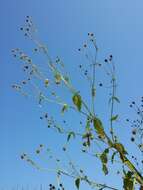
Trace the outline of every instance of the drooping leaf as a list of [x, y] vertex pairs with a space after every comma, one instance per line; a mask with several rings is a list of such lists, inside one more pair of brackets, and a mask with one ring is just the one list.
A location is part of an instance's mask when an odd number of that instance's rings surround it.
[[105, 175], [109, 174], [108, 173], [108, 169], [105, 163], [104, 165], [103, 163], [102, 168], [102, 169]]
[[115, 100], [117, 103], [120, 103], [120, 100], [115, 96], [114, 96], [109, 99], [109, 103], [110, 105], [111, 101]]
[[115, 96], [113, 96], [112, 99], [119, 103], [120, 103], [120, 100]]
[[71, 137], [75, 138], [75, 133], [72, 131], [68, 133], [67, 141], [69, 141]]
[[79, 112], [80, 111], [82, 106], [82, 100], [80, 95], [76, 93], [72, 98], [74, 104], [77, 108]]
[[93, 122], [94, 123], [94, 127], [98, 135], [103, 139], [105, 138], [105, 134], [103, 126], [101, 120], [97, 118], [95, 118]]
[[111, 161], [113, 165], [115, 155], [118, 153], [117, 151], [113, 153], [111, 157]]
[[100, 158], [102, 162], [102, 163], [106, 164], [108, 160], [107, 155], [109, 153], [109, 149], [105, 149], [103, 153], [101, 154]]
[[106, 148], [100, 156], [100, 159], [102, 163], [102, 169], [105, 175], [109, 174], [108, 173], [107, 163], [108, 161], [108, 155], [107, 154], [109, 153], [109, 149], [107, 147], [107, 150]]
[[76, 188], [79, 189], [80, 185], [80, 178], [77, 178], [75, 181]]
[[113, 116], [111, 117], [111, 121], [116, 121], [118, 117], [118, 115]]

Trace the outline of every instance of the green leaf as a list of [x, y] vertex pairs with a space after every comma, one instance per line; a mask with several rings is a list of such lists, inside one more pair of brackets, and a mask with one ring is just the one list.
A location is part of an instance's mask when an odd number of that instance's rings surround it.
[[104, 165], [103, 163], [102, 168], [102, 169], [105, 175], [109, 174], [108, 173], [108, 169], [105, 163]]
[[61, 75], [58, 73], [56, 73], [55, 76], [55, 82], [56, 84], [60, 84], [61, 82]]
[[64, 104], [61, 111], [63, 114], [66, 110], [67, 112], [68, 106], [67, 104]]
[[80, 186], [80, 178], [78, 178], [75, 180], [75, 184], [77, 188], [78, 190]]
[[123, 154], [127, 154], [127, 152], [124, 147], [121, 143], [115, 143], [114, 146], [116, 149], [116, 151], [117, 149], [119, 153]]
[[100, 159], [102, 163], [102, 169], [105, 175], [109, 174], [108, 173], [108, 169], [106, 163], [107, 165], [108, 159], [107, 154], [109, 153], [109, 149], [107, 147], [101, 155], [100, 154]]
[[98, 135], [103, 139], [105, 138], [105, 134], [103, 126], [101, 120], [97, 118], [95, 118], [93, 122], [94, 123], [94, 127]]
[[118, 153], [117, 151], [113, 153], [111, 157], [111, 161], [113, 165], [115, 155]]
[[133, 173], [129, 171], [125, 174], [125, 176], [123, 180], [123, 186], [124, 190], [134, 190], [134, 179], [132, 177]]
[[69, 141], [71, 137], [75, 138], [75, 133], [72, 131], [68, 133], [67, 141]]
[[113, 96], [112, 99], [119, 103], [120, 103], [120, 100], [115, 96]]
[[118, 116], [119, 115], [116, 115], [111, 117], [111, 121], [113, 121], [117, 120]]
[[114, 100], [118, 103], [120, 103], [120, 100], [115, 96], [114, 96], [110, 98], [108, 103], [110, 104], [112, 100], [113, 101]]
[[101, 154], [100, 158], [103, 164], [104, 162], [106, 164], [108, 160], [107, 155], [109, 153], [109, 149], [105, 149], [103, 153]]
[[80, 111], [82, 106], [82, 100], [80, 95], [76, 93], [73, 97], [72, 99], [75, 106], [77, 107], [78, 111]]

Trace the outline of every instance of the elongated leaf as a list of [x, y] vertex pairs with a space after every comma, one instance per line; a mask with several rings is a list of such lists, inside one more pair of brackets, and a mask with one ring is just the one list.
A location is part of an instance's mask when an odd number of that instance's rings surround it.
[[67, 139], [68, 142], [71, 138], [71, 137], [75, 138], [75, 134], [72, 130], [71, 132], [69, 132]]
[[105, 134], [103, 126], [101, 120], [97, 118], [95, 118], [94, 121], [94, 127], [98, 135], [103, 139], [105, 138]]
[[108, 103], [110, 104], [112, 100], [114, 100], [118, 103], [120, 103], [120, 100], [115, 96], [114, 96], [110, 98]]
[[72, 99], [73, 101], [73, 102], [79, 111], [81, 110], [82, 104], [82, 100], [80, 95], [79, 94], [75, 94]]
[[104, 150], [100, 157], [100, 159], [102, 163], [102, 169], [105, 175], [109, 174], [108, 173], [108, 169], [107, 166], [108, 158], [107, 154], [109, 153], [109, 149], [108, 148]]
[[78, 178], [75, 180], [75, 184], [77, 188], [78, 190], [80, 186], [80, 178]]
[[117, 151], [113, 153], [111, 159], [112, 164], [113, 164], [115, 155], [118, 153]]
[[112, 116], [111, 121], [113, 121], [117, 120], [118, 116], [119, 115], [114, 115], [116, 116]]
[[109, 153], [109, 149], [105, 149], [103, 153], [101, 154], [100, 158], [103, 164], [104, 162], [106, 164], [108, 160], [107, 155]]
[[120, 100], [115, 96], [113, 96], [112, 99], [119, 103], [120, 103]]
[[105, 175], [109, 174], [108, 173], [108, 169], [105, 163], [104, 165], [103, 163], [102, 168], [102, 169]]

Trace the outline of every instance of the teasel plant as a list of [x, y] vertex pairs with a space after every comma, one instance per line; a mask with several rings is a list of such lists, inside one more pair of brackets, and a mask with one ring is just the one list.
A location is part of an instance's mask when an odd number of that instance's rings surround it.
[[[113, 55], [109, 54], [102, 62], [98, 61], [99, 50], [95, 36], [93, 33], [88, 33], [86, 42], [76, 51], [83, 55], [87, 61], [86, 64], [79, 64], [78, 66], [81, 76], [86, 80], [86, 84], [90, 90], [88, 95], [89, 99], [88, 102], [80, 90], [75, 88], [72, 82], [72, 78], [67, 71], [66, 66], [58, 55], [54, 60], [50, 55], [47, 46], [41, 42], [37, 36], [37, 30], [30, 16], [27, 16], [24, 26], [20, 28], [26, 38], [30, 39], [34, 44], [35, 48], [33, 50], [35, 54], [41, 54], [45, 56], [47, 61], [43, 67], [35, 63], [30, 56], [19, 48], [12, 49], [12, 56], [22, 62], [22, 69], [25, 74], [25, 79], [12, 85], [12, 88], [21, 94], [26, 97], [35, 98], [36, 101], [41, 108], [48, 103], [56, 106], [57, 104], [63, 118], [67, 112], [75, 112], [79, 118], [79, 128], [68, 127], [66, 126], [71, 124], [65, 119], [61, 122], [56, 121], [56, 116], [52, 116], [50, 112], [43, 112], [40, 117], [40, 119], [45, 121], [49, 130], [53, 130], [66, 138], [66, 142], [62, 147], [63, 154], [67, 157], [67, 163], [56, 154], [44, 145], [40, 144], [38, 148], [34, 151], [36, 157], [37, 155], [41, 160], [43, 153], [48, 156], [43, 158], [46, 163], [51, 159], [55, 164], [55, 168], [46, 168], [34, 161], [34, 157], [26, 153], [21, 153], [21, 159], [28, 163], [38, 170], [55, 173], [57, 178], [57, 185], [49, 184], [49, 190], [55, 189], [62, 190], [66, 189], [61, 179], [66, 176], [72, 179], [77, 189], [80, 189], [81, 183], [86, 183], [91, 188], [101, 190], [106, 189], [117, 190], [119, 189], [110, 185], [93, 180], [87, 175], [85, 170], [74, 162], [70, 157], [70, 141], [77, 141], [80, 145], [81, 149], [78, 151], [82, 154], [99, 160], [103, 174], [108, 177], [111, 165], [118, 164], [121, 168], [116, 174], [121, 176], [121, 178], [124, 190], [143, 189], [143, 177], [142, 170], [140, 170], [139, 163], [135, 156], [131, 156], [131, 160], [127, 149], [116, 134], [114, 126], [116, 125], [119, 119], [119, 115], [115, 113], [115, 106], [121, 103], [116, 93], [117, 85], [115, 64]], [[143, 152], [143, 145], [142, 141], [143, 131], [143, 113], [142, 109], [143, 105], [143, 96], [141, 99], [141, 106], [138, 106], [135, 102], [131, 102], [130, 106], [137, 114], [137, 120], [126, 119], [127, 123], [132, 127], [131, 141], [136, 144], [139, 151]], [[96, 110], [96, 97], [99, 88], [107, 89], [110, 112], [108, 118], [109, 124], [106, 128], [103, 122]], [[104, 83], [99, 81], [96, 77], [100, 69], [103, 72], [107, 79]], [[70, 98], [65, 98], [57, 92], [60, 89], [67, 89], [70, 94]]]

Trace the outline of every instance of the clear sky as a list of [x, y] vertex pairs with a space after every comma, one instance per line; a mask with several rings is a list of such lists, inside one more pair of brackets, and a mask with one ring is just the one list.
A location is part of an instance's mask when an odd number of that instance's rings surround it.
[[[31, 153], [39, 143], [55, 146], [58, 142], [58, 138], [52, 133], [53, 136], [48, 136], [48, 132], [43, 123], [39, 120], [40, 111], [38, 106], [32, 100], [28, 100], [15, 93], [11, 88], [12, 83], [22, 78], [19, 66], [11, 56], [11, 48], [19, 47], [26, 51], [31, 48], [31, 42], [25, 39], [23, 35], [19, 29], [24, 22], [26, 15], [31, 15], [38, 29], [39, 36], [48, 46], [52, 55], [60, 55], [64, 60], [66, 66], [71, 68], [71, 74], [78, 74], [76, 70], [76, 62], [80, 62], [79, 54], [77, 50], [87, 37], [87, 32], [93, 32], [98, 42], [102, 60], [103, 58], [112, 53], [117, 66], [118, 84], [118, 92], [122, 103], [118, 109], [124, 119], [129, 116], [130, 112], [128, 105], [132, 99], [138, 100], [138, 97], [142, 96], [143, 48], [143, 2], [140, 0], [89, 0], [51, 0], [0, 0], [0, 62], [1, 66], [0, 73], [0, 135], [0, 187], [6, 186], [11, 187], [17, 184], [49, 184], [51, 177], [46, 173], [36, 171], [31, 167], [24, 163], [19, 158], [20, 153], [24, 151]], [[124, 140], [129, 132], [124, 128], [118, 131]], [[115, 179], [115, 184], [119, 185], [119, 181]], [[101, 102], [98, 107], [105, 105]], [[124, 135], [121, 131], [125, 130]], [[92, 173], [96, 174], [96, 168], [95, 171]], [[84, 90], [84, 83], [82, 87]]]

